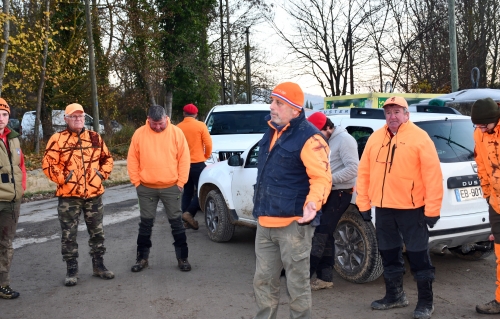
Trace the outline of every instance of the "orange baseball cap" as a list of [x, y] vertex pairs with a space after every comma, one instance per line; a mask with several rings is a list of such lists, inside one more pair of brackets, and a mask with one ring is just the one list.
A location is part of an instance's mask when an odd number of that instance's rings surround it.
[[277, 85], [273, 90], [271, 94], [271, 98], [277, 98], [281, 100], [287, 104], [287, 105], [300, 111], [302, 110], [304, 102], [304, 94], [302, 90], [298, 84], [291, 82], [284, 82]]
[[402, 97], [394, 96], [387, 99], [384, 104], [383, 107], [391, 105], [396, 105], [400, 106], [404, 108], [408, 108], [408, 104], [407, 101]]
[[73, 103], [71, 104], [70, 104], [66, 107], [65, 112], [66, 115], [70, 115], [76, 111], [79, 111], [84, 112], [83, 106], [77, 103]]
[[10, 108], [6, 101], [4, 100], [6, 99], [0, 98], [0, 110], [4, 110], [8, 112], [10, 116]]

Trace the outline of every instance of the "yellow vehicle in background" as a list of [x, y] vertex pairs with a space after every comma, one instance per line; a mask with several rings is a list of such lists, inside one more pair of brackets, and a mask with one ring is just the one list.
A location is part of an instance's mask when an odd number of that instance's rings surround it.
[[408, 104], [415, 104], [426, 99], [432, 99], [443, 95], [443, 94], [397, 93], [381, 93], [374, 92], [370, 93], [358, 94], [341, 96], [325, 97], [324, 100], [324, 110], [335, 109], [350, 108], [354, 107], [361, 108], [381, 108], [387, 99], [392, 96], [398, 96], [403, 97], [407, 100]]

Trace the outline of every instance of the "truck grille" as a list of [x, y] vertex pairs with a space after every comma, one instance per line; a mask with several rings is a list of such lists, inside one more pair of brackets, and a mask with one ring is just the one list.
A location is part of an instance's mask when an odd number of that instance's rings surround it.
[[228, 159], [230, 157], [234, 155], [241, 154], [244, 152], [242, 151], [219, 151], [218, 156], [219, 161], [224, 161]]

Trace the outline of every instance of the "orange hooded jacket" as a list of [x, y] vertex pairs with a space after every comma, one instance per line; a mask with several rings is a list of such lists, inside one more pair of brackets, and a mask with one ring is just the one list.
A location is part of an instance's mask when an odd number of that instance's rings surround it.
[[190, 167], [190, 158], [189, 147], [182, 131], [171, 123], [167, 117], [167, 126], [162, 132], [158, 133], [152, 130], [147, 119], [146, 124], [137, 129], [132, 138], [127, 159], [127, 167], [131, 183], [136, 187], [141, 184], [150, 188], [167, 188], [176, 185], [181, 188], [183, 188], [188, 179]]
[[438, 156], [434, 144], [426, 132], [418, 127], [413, 123], [409, 121], [400, 126], [396, 135], [391, 139], [387, 125], [373, 133], [369, 138], [359, 164], [356, 189], [357, 193], [356, 203], [360, 211], [367, 211], [373, 206], [384, 208], [405, 209], [411, 209], [425, 206], [425, 215], [429, 217], [435, 217], [440, 215], [443, 192], [443, 179]]
[[474, 132], [475, 149], [474, 152], [475, 160], [477, 164], [478, 176], [480, 180], [484, 198], [489, 198], [489, 203], [497, 213], [500, 213], [500, 171], [497, 169], [493, 170], [493, 167], [500, 167], [500, 152], [498, 149], [498, 144], [500, 140], [500, 124], [497, 124], [494, 129], [494, 133], [492, 134], [482, 132], [478, 128]]
[[75, 133], [67, 130], [57, 133], [52, 136], [47, 144], [42, 163], [42, 167], [44, 172], [47, 177], [57, 184], [56, 196], [63, 197], [69, 197], [90, 198], [95, 197], [104, 193], [104, 188], [101, 182], [108, 178], [113, 168], [113, 160], [109, 151], [101, 137], [98, 133], [84, 129], [80, 134]]

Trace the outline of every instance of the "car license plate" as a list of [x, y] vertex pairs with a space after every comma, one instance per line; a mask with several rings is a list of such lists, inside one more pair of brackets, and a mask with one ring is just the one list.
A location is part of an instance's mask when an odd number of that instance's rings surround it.
[[456, 189], [454, 190], [456, 196], [457, 202], [461, 202], [481, 198], [483, 197], [482, 190], [480, 186], [475, 186], [473, 187], [462, 188]]

